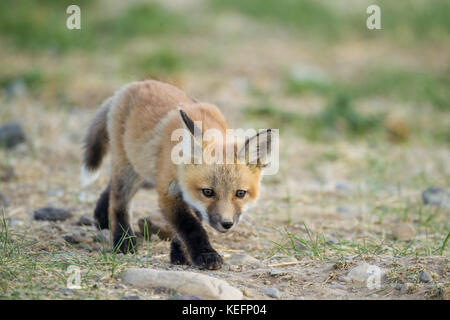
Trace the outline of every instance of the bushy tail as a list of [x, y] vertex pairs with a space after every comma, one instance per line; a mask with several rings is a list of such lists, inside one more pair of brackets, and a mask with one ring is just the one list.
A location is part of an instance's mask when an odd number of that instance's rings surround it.
[[107, 118], [112, 102], [112, 98], [108, 98], [103, 104], [93, 119], [91, 123], [84, 141], [84, 145], [83, 164], [81, 172], [81, 183], [83, 187], [89, 185], [97, 179], [99, 175], [99, 171], [103, 158], [107, 154], [109, 145], [109, 139], [107, 129]]

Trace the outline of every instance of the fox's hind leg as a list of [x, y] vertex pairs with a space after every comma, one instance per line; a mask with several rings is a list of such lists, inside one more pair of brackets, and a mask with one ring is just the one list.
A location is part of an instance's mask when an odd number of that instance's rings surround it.
[[99, 199], [97, 202], [96, 207], [94, 212], [94, 216], [97, 223], [97, 227], [100, 229], [108, 229], [109, 227], [108, 211], [109, 205], [109, 200], [110, 188], [108, 184], [108, 187], [104, 190]]
[[130, 223], [131, 218], [130, 201], [139, 189], [143, 181], [141, 177], [135, 172], [131, 166], [126, 166], [119, 169], [113, 170], [113, 175], [110, 184], [108, 216], [112, 234], [114, 249], [124, 253], [135, 252], [136, 248], [136, 237]]

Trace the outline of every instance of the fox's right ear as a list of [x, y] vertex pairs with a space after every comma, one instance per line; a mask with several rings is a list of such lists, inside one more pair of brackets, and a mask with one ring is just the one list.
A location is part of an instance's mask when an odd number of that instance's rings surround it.
[[183, 143], [182, 141], [183, 154], [189, 159], [189, 163], [192, 163], [196, 164], [201, 163], [202, 155], [202, 131], [186, 113], [181, 109], [179, 109], [180, 121], [182, 125], [183, 131]]
[[180, 120], [184, 129], [188, 130], [192, 135], [195, 138], [201, 138], [202, 134], [201, 130], [187, 114], [181, 109], [179, 109], [180, 116]]

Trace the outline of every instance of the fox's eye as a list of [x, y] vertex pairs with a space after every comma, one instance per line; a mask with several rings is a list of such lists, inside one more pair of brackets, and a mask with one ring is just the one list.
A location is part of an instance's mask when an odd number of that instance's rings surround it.
[[213, 196], [214, 196], [214, 191], [211, 189], [204, 188], [203, 190], [202, 188], [202, 192], [204, 196], [209, 198]]
[[236, 197], [240, 198], [244, 198], [245, 194], [246, 196], [246, 191], [244, 190], [237, 190], [236, 193]]

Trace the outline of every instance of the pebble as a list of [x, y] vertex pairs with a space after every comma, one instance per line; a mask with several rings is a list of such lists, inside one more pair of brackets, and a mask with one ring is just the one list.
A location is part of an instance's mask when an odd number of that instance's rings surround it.
[[403, 283], [400, 289], [400, 294], [409, 294], [414, 292], [415, 288], [414, 284], [410, 283]]
[[229, 285], [226, 281], [198, 273], [185, 271], [161, 271], [152, 269], [140, 268], [128, 268], [122, 273], [121, 278], [126, 284], [145, 289], [159, 287], [166, 287], [175, 290], [181, 294], [194, 295], [206, 299], [241, 300], [243, 296], [242, 292], [236, 288]]
[[27, 139], [25, 138], [25, 134], [20, 123], [18, 122], [10, 122], [0, 126], [0, 146], [5, 148], [10, 149], [23, 142]]
[[343, 276], [339, 276], [338, 279], [339, 282], [344, 282], [345, 283], [349, 281], [349, 279], [347, 277]]
[[123, 300], [141, 300], [140, 296], [136, 295], [130, 295], [128, 296], [124, 296], [120, 299]]
[[231, 255], [227, 262], [232, 265], [245, 265], [256, 264], [260, 262], [255, 258], [249, 255], [245, 254], [242, 254], [236, 253]]
[[432, 281], [433, 279], [431, 275], [426, 271], [421, 271], [419, 274], [418, 278], [420, 282], [427, 283]]
[[394, 226], [392, 230], [393, 234], [393, 237], [397, 240], [408, 241], [412, 240], [415, 236], [416, 234], [416, 230], [413, 224], [404, 222], [400, 222], [395, 225]]
[[95, 225], [95, 221], [92, 215], [87, 213], [85, 214], [83, 214], [79, 219], [77, 223], [78, 225], [87, 226]]
[[198, 296], [192, 295], [182, 295], [180, 296], [175, 296], [169, 299], [170, 300], [206, 300]]
[[93, 241], [96, 242], [103, 243], [106, 245], [108, 245], [110, 242], [110, 232], [108, 229], [104, 229], [100, 231], [93, 237]]
[[63, 209], [51, 207], [47, 207], [36, 210], [34, 213], [34, 219], [36, 220], [57, 221], [63, 221], [71, 217], [72, 217], [72, 213], [70, 211]]
[[278, 299], [281, 297], [281, 294], [278, 289], [274, 288], [264, 288], [259, 291], [265, 294], [270, 297]]
[[23, 223], [23, 221], [21, 220], [9, 218], [6, 219], [6, 220], [9, 226], [12, 227], [21, 226]]
[[1, 193], [0, 194], [0, 208], [2, 207], [6, 207], [10, 205], [10, 201], [8, 197]]
[[375, 276], [376, 272], [380, 272], [380, 281], [385, 273], [385, 270], [382, 269], [377, 266], [368, 264], [364, 262], [351, 269], [348, 273], [347, 276], [350, 280], [357, 282], [363, 283], [367, 283], [370, 277]]
[[13, 167], [8, 165], [0, 165], [0, 182], [7, 182], [16, 177], [15, 172]]
[[330, 289], [339, 289], [344, 290], [347, 288], [341, 284], [331, 284], [330, 287]]
[[74, 244], [79, 244], [81, 242], [82, 238], [80, 235], [76, 234], [68, 234], [64, 236], [64, 240], [69, 243]]
[[430, 205], [436, 207], [441, 207], [445, 209], [450, 210], [450, 192], [444, 190], [440, 188], [434, 187], [430, 187], [422, 192], [422, 200], [425, 205]]

